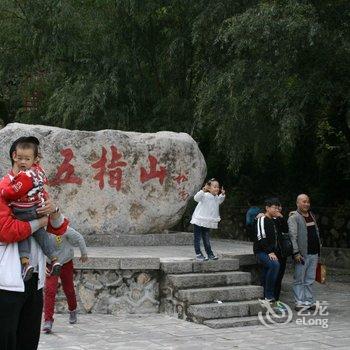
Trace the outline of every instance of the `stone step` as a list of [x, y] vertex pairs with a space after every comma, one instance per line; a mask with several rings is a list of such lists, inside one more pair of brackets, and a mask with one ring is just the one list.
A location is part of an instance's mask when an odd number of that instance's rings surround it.
[[166, 276], [166, 282], [176, 288], [181, 289], [195, 288], [206, 287], [212, 287], [232, 285], [245, 285], [250, 284], [251, 280], [251, 276], [249, 272], [232, 271], [234, 272], [228, 272], [199, 273], [179, 274], [170, 274]]
[[187, 310], [187, 317], [191, 320], [198, 323], [202, 323], [206, 320], [211, 319], [216, 319], [237, 317], [248, 316], [256, 316], [259, 311], [263, 311], [258, 300], [252, 301], [226, 302], [220, 304], [216, 303], [198, 304], [194, 305], [190, 305]]
[[179, 274], [197, 272], [208, 272], [231, 271], [235, 271], [239, 269], [239, 259], [221, 259], [215, 261], [211, 260], [204, 262], [198, 262], [193, 260], [177, 261], [161, 261], [160, 267], [165, 273], [170, 274]]
[[277, 318], [271, 317], [268, 319], [264, 316], [261, 318], [257, 316], [246, 316], [244, 317], [238, 317], [228, 318], [216, 319], [204, 320], [203, 324], [211, 328], [217, 329], [224, 328], [241, 327], [246, 326], [263, 325], [265, 321], [265, 324], [271, 325], [274, 323], [287, 323], [291, 322], [291, 318], [288, 318], [288, 316], [282, 316]]
[[190, 289], [180, 290], [174, 294], [176, 298], [182, 301], [186, 301], [191, 304], [207, 303], [212, 302], [215, 300], [224, 301], [239, 301], [257, 299], [263, 297], [263, 288], [260, 286], [247, 285], [249, 286], [229, 286], [206, 288]]
[[247, 316], [243, 317], [235, 317], [231, 318], [215, 319], [206, 320], [202, 323], [211, 328], [218, 329], [222, 328], [239, 327], [247, 326], [260, 325], [262, 324], [258, 316]]

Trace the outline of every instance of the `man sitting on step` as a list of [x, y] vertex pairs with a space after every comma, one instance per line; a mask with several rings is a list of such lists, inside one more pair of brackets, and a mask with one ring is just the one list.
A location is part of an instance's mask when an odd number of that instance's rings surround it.
[[254, 254], [256, 254], [258, 262], [262, 265], [263, 269], [262, 270], [261, 283], [264, 289], [264, 293], [265, 301], [274, 304], [275, 311], [282, 311], [284, 308], [283, 304], [278, 301], [281, 287], [281, 284], [285, 269], [285, 259], [282, 258], [278, 243], [279, 238], [283, 232], [288, 232], [288, 225], [281, 212], [281, 204], [277, 198], [272, 198], [265, 201], [265, 213], [256, 220], [255, 231]]

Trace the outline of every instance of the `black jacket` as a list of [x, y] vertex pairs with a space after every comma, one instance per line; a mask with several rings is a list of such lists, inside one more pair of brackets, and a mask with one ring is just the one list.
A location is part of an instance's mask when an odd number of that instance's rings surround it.
[[254, 227], [255, 230], [254, 253], [255, 254], [259, 252], [264, 252], [268, 254], [272, 252], [279, 255], [280, 251], [278, 245], [278, 240], [281, 234], [288, 232], [288, 226], [287, 222], [284, 218], [280, 218], [271, 219], [265, 216], [256, 219]]

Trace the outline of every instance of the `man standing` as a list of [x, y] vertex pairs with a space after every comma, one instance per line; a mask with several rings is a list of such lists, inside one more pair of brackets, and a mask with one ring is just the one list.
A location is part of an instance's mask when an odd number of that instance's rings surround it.
[[293, 290], [295, 302], [295, 309], [298, 311], [306, 307], [313, 309], [315, 308], [315, 300], [312, 289], [312, 284], [315, 282], [316, 270], [320, 252], [320, 243], [319, 230], [314, 216], [310, 210], [310, 198], [305, 194], [300, 194], [297, 198], [297, 211], [291, 213], [288, 220], [289, 232], [293, 245], [293, 253], [295, 264]]
[[[27, 222], [23, 222], [14, 218], [8, 204], [0, 197], [0, 350], [36, 350], [38, 345], [40, 334], [40, 328], [43, 302], [42, 289], [44, 285], [46, 260], [44, 254], [35, 240], [31, 237], [31, 260], [36, 269], [31, 279], [23, 283], [21, 272], [21, 266], [17, 242], [22, 240], [28, 237], [39, 228], [46, 226], [51, 219], [54, 220], [61, 216], [57, 209], [49, 199], [45, 203], [45, 207], [38, 209], [38, 214], [45, 215], [38, 219]], [[0, 190], [8, 186], [11, 180], [20, 170], [17, 164], [13, 162], [13, 154], [19, 141], [39, 145], [39, 141], [34, 137], [22, 137], [14, 142], [10, 150], [10, 154], [13, 167], [11, 172], [0, 181]], [[50, 214], [50, 220], [46, 217]]]

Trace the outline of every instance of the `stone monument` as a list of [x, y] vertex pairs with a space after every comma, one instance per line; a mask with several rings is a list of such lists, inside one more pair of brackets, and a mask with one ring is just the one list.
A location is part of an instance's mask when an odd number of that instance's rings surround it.
[[173, 226], [181, 217], [188, 201], [201, 186], [206, 174], [206, 166], [203, 156], [194, 140], [187, 133], [161, 132], [147, 134], [114, 130], [88, 131], [74, 131], [48, 126], [13, 123], [0, 130], [0, 175], [3, 176], [10, 168], [9, 149], [12, 142], [22, 136], [36, 136], [40, 142], [40, 150], [43, 157], [41, 163], [49, 178], [48, 191], [69, 218], [73, 226], [85, 235], [108, 233], [114, 235], [159, 233]]

